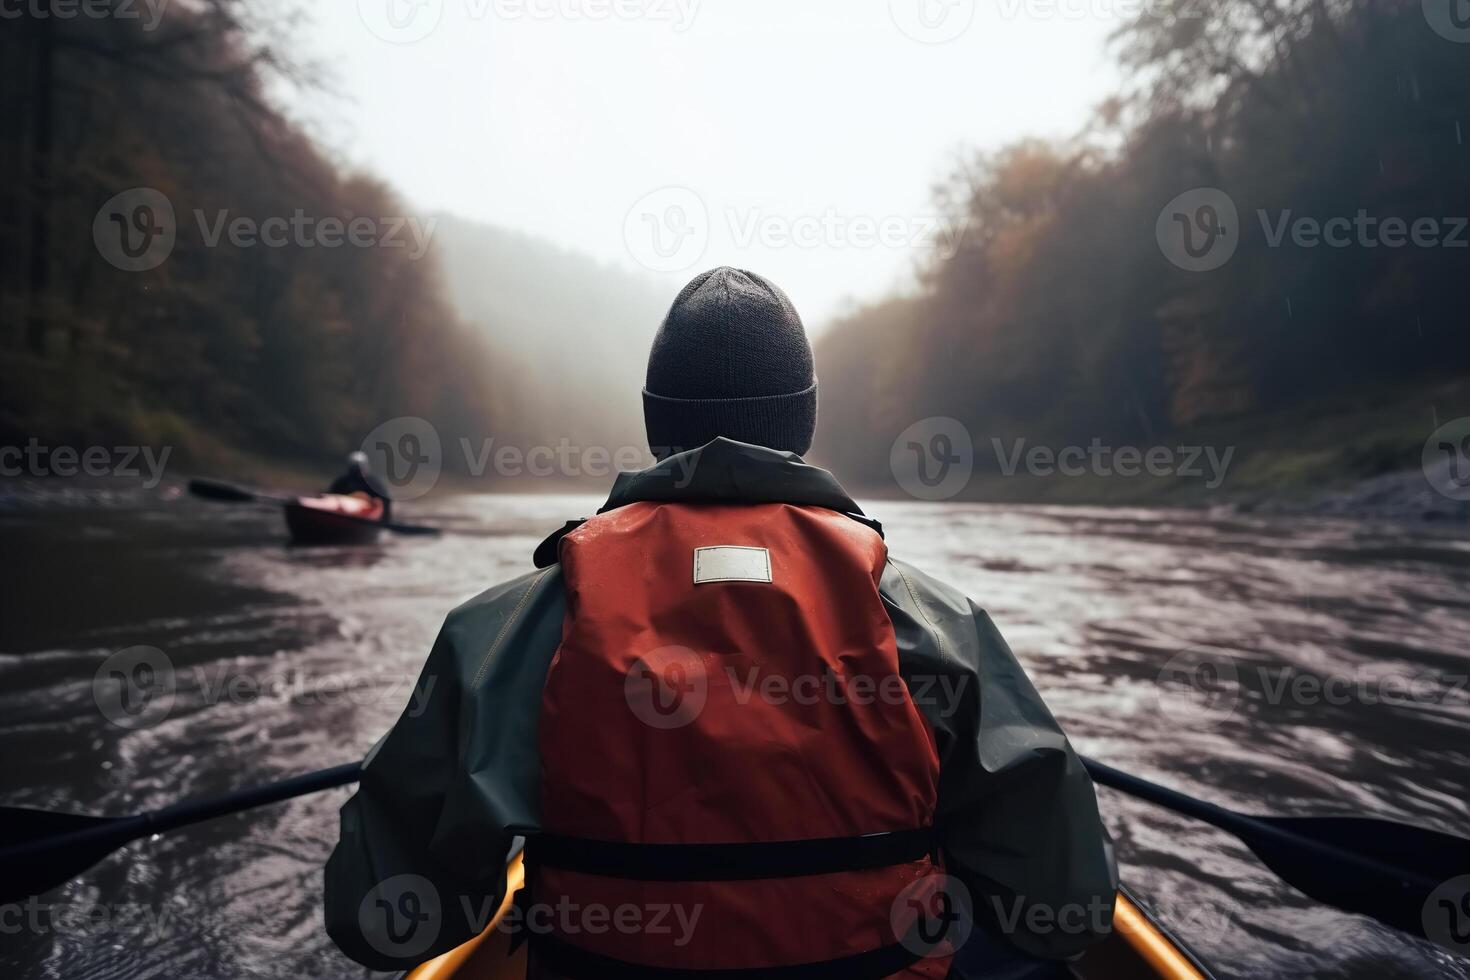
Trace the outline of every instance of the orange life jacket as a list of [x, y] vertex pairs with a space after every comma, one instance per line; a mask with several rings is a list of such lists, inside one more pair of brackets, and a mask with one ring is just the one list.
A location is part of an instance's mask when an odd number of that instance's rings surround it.
[[899, 676], [896, 640], [877, 587], [888, 553], [874, 529], [829, 509], [785, 504], [732, 505], [638, 502], [598, 516], [563, 538], [560, 554], [569, 599], [562, 642], [547, 674], [540, 725], [542, 832], [528, 841], [529, 904], [543, 914], [528, 914], [534, 976], [667, 979], [701, 976], [862, 979], [944, 977], [950, 958], [913, 953], [900, 907], [943, 879], [932, 832], [940, 770], [934, 737]]

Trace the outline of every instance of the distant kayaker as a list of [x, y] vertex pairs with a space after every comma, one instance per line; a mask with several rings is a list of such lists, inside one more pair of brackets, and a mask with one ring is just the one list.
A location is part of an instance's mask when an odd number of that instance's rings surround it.
[[536, 549], [536, 571], [493, 588], [450, 613], [404, 715], [367, 756], [359, 791], [341, 810], [341, 837], [325, 872], [327, 930], [348, 957], [379, 970], [402, 968], [453, 948], [481, 931], [506, 891], [505, 866], [516, 838], [524, 836], [527, 884], [512, 918], [529, 944], [532, 977], [663, 978], [711, 975], [876, 978], [1046, 976], [1109, 931], [1118, 882], [1110, 844], [1084, 767], [987, 614], [960, 592], [889, 556], [881, 531], [828, 472], [805, 463], [818, 416], [813, 354], [798, 315], [783, 291], [756, 274], [723, 267], [699, 276], [678, 295], [652, 346], [643, 398], [648, 439], [659, 464], [619, 477], [597, 517], [568, 524]]
[[347, 470], [326, 489], [326, 493], [338, 495], [363, 497], [381, 504], [380, 519], [385, 522], [391, 520], [392, 499], [373, 473], [368, 457], [364, 452], [356, 451], [347, 456]]

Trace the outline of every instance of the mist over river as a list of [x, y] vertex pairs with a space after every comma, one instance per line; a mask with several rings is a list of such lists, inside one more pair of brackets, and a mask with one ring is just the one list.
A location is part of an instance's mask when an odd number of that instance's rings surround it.
[[[886, 524], [891, 552], [961, 587], [990, 612], [1081, 752], [1232, 809], [1272, 815], [1366, 814], [1467, 835], [1470, 823], [1470, 527], [1179, 511], [872, 502], [867, 510]], [[601, 501], [590, 496], [512, 495], [450, 497], [403, 507], [403, 518], [443, 524], [449, 534], [352, 549], [287, 547], [279, 514], [264, 508], [213, 506], [167, 495], [49, 496], [0, 506], [0, 803], [124, 814], [359, 759], [402, 709], [444, 613], [483, 588], [529, 569], [533, 546], [566, 519], [589, 515]], [[337, 952], [321, 928], [321, 868], [335, 840], [343, 788], [136, 843], [0, 924], [0, 973], [13, 978], [365, 976]], [[1325, 908], [1285, 887], [1232, 837], [1107, 790], [1099, 790], [1128, 883], [1223, 977], [1470, 978], [1470, 963], [1371, 922]], [[168, 713], [132, 730], [111, 723], [94, 696], [93, 678], [108, 655], [140, 644], [165, 652], [177, 683]]]

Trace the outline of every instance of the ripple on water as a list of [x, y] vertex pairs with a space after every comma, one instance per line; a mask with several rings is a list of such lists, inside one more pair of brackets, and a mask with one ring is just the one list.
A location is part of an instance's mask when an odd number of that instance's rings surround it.
[[[963, 589], [991, 614], [1080, 749], [1122, 768], [1238, 809], [1266, 814], [1361, 812], [1464, 832], [1470, 824], [1470, 698], [1448, 694], [1407, 704], [1301, 703], [1281, 678], [1470, 672], [1470, 541], [1440, 528], [1380, 528], [1350, 521], [1126, 509], [876, 503], [866, 509], [884, 522], [892, 553]], [[0, 648], [0, 780], [6, 801], [121, 813], [187, 796], [221, 792], [360, 757], [400, 713], [445, 612], [488, 586], [530, 569], [530, 552], [544, 534], [599, 507], [596, 497], [503, 495], [415, 502], [413, 515], [454, 530], [438, 540], [390, 540], [366, 549], [290, 549], [274, 512], [132, 501], [125, 507], [6, 512], [7, 543], [16, 542], [0, 588], [26, 621], [7, 615]], [[159, 935], [26, 933], [0, 953], [8, 972], [51, 977], [357, 976], [320, 930], [320, 876], [347, 790], [337, 790], [133, 845], [47, 899], [69, 907], [139, 905], [167, 921]], [[1323, 908], [1284, 886], [1235, 840], [1212, 829], [1103, 789], [1099, 796], [1129, 882], [1227, 978], [1470, 976], [1465, 964], [1367, 921]], [[160, 647], [174, 660], [180, 682], [174, 709], [156, 726], [129, 733], [107, 723], [92, 696], [92, 676], [108, 653], [139, 642]], [[1183, 654], [1231, 664], [1238, 682], [1200, 710], [1179, 711], [1160, 675]]]

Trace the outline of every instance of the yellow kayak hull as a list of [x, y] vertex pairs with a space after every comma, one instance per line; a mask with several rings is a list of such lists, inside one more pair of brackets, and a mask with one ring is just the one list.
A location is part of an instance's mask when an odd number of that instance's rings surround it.
[[[1079, 980], [1208, 980], [1186, 953], [1158, 927], [1128, 896], [1119, 894], [1112, 937], [1093, 948], [1071, 966]], [[405, 980], [524, 980], [526, 969], [526, 949], [524, 944], [513, 956], [510, 952], [510, 935], [496, 928], [511, 906], [514, 895], [524, 884], [524, 869], [519, 855], [509, 866], [507, 896], [490, 927], [477, 938], [414, 969]]]

